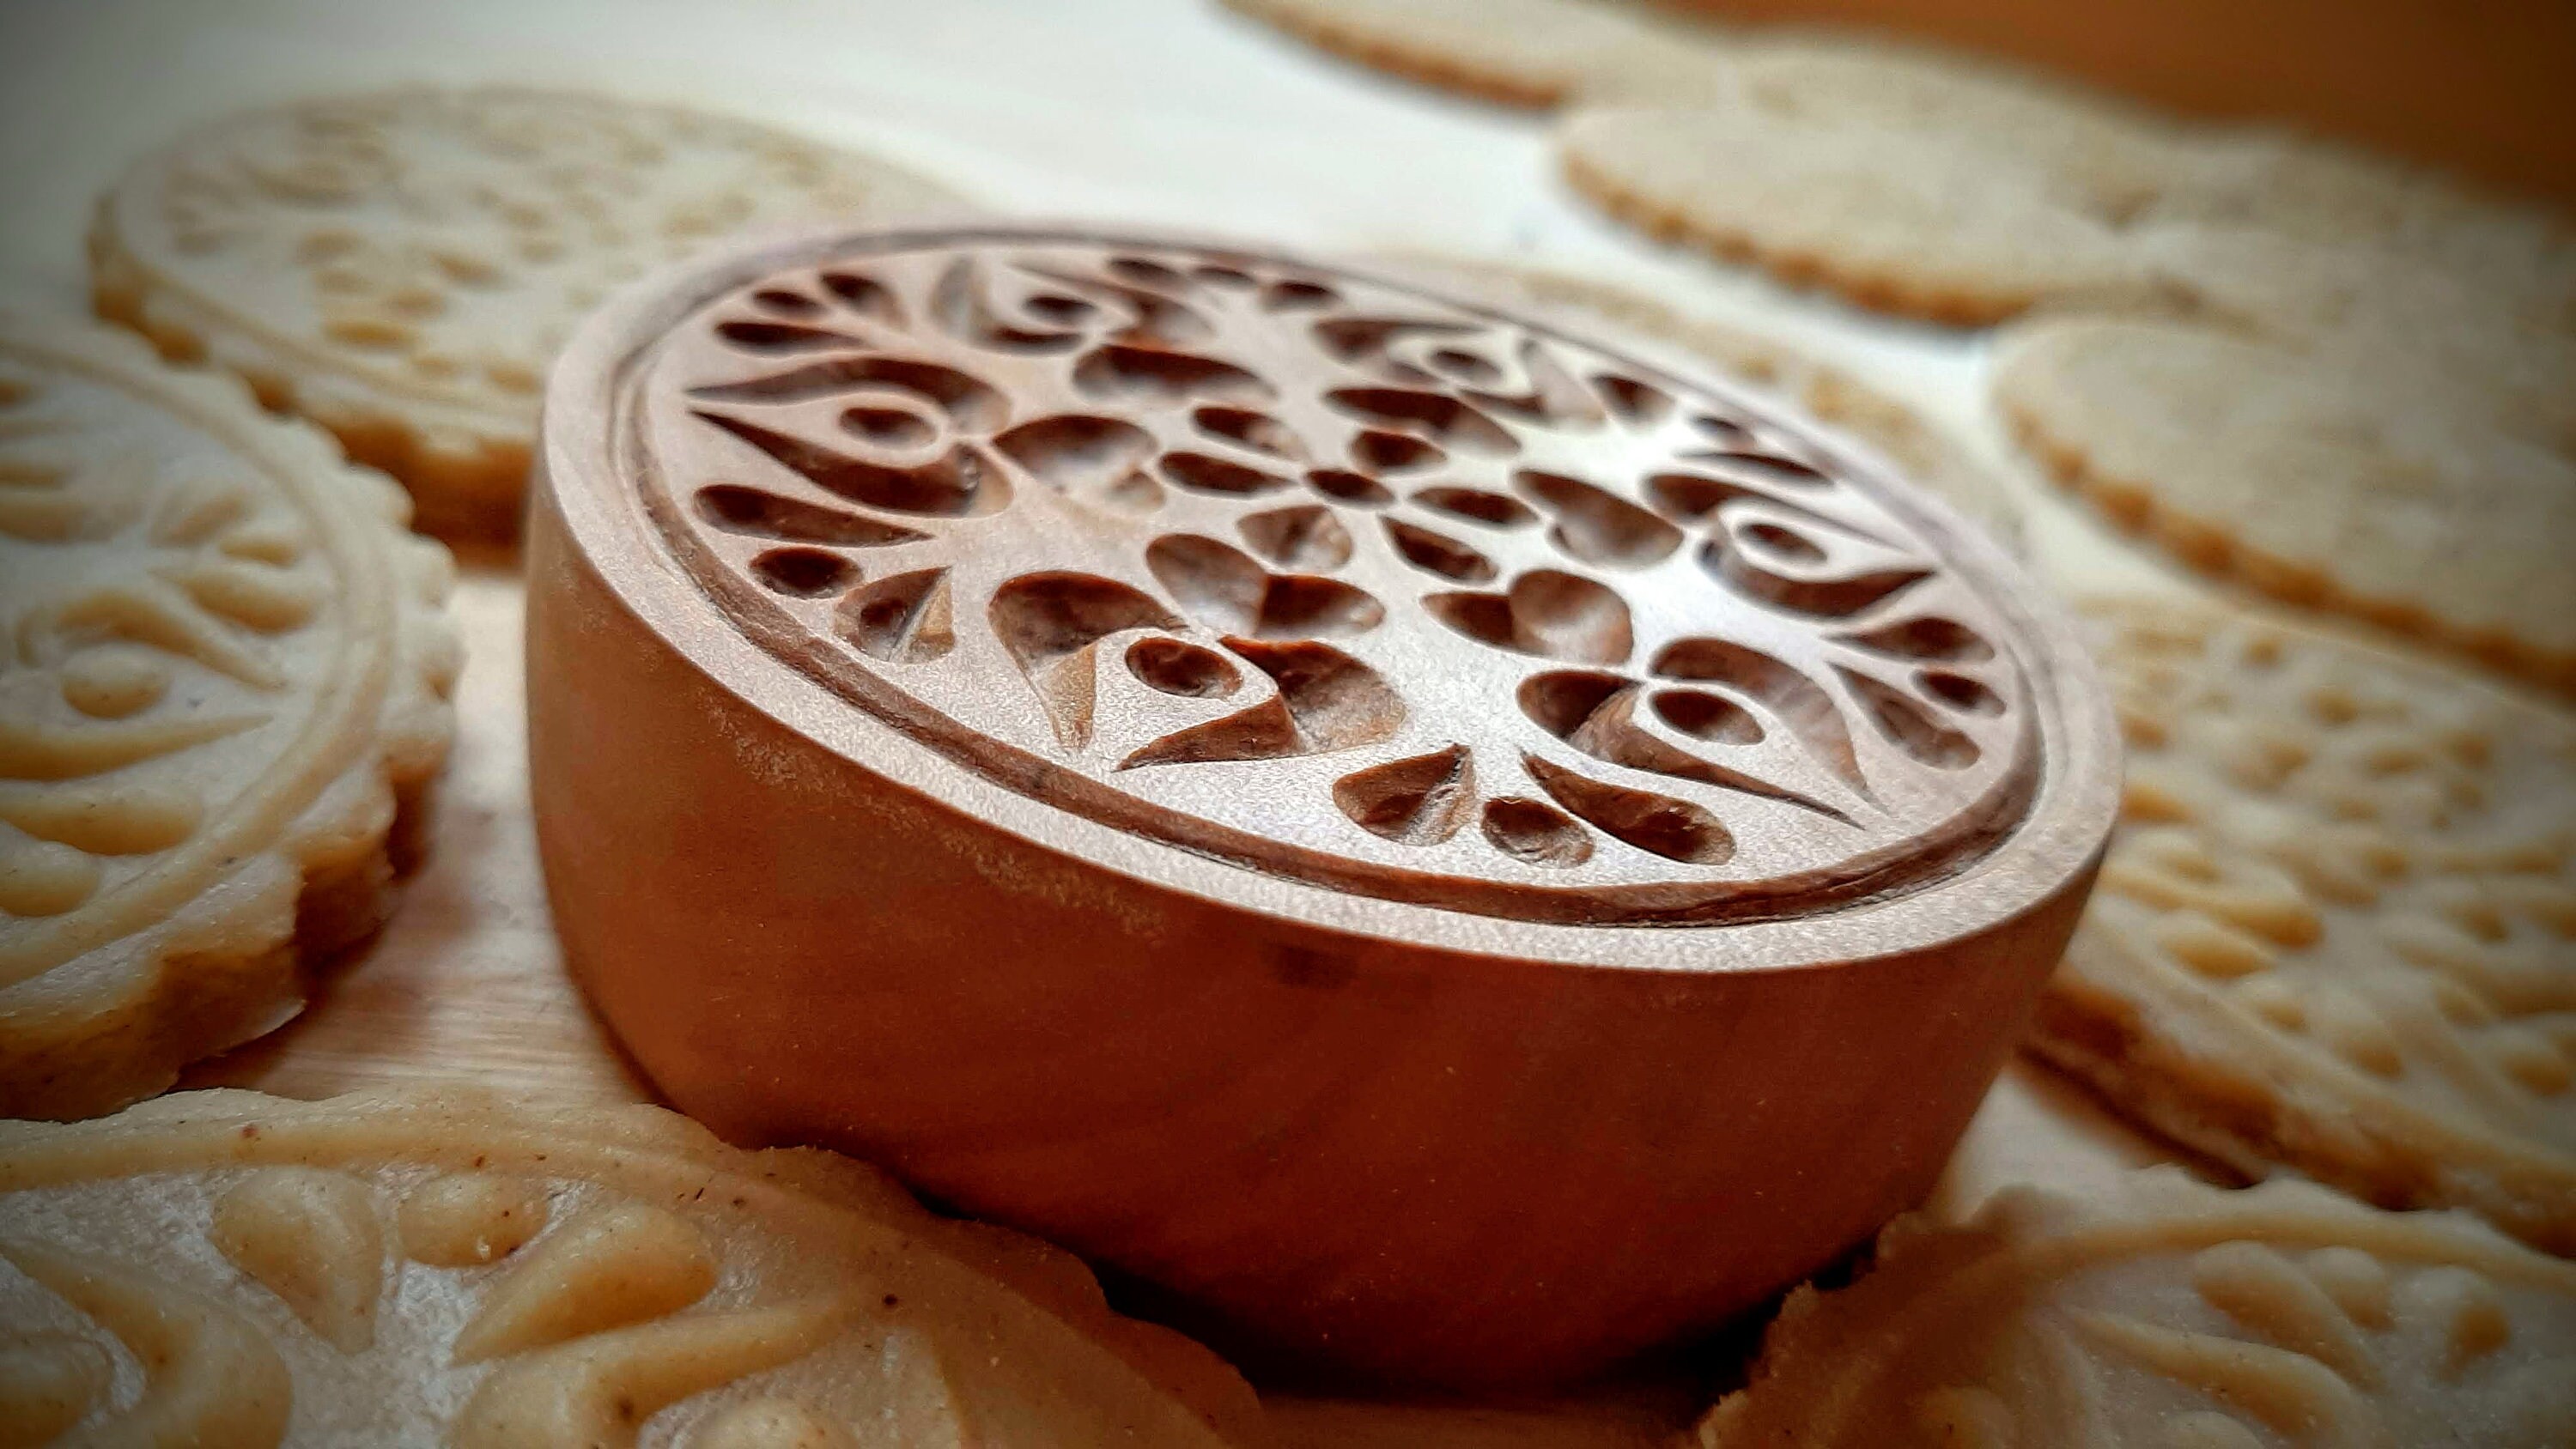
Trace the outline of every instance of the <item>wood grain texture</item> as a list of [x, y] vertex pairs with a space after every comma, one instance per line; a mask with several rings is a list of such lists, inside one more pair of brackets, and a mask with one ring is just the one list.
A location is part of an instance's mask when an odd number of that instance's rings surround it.
[[[532, 790], [549, 885], [570, 968], [671, 1099], [729, 1136], [828, 1143], [883, 1162], [947, 1202], [1043, 1233], [1176, 1293], [1181, 1320], [1250, 1359], [1461, 1387], [1565, 1381], [1718, 1323], [1831, 1261], [1932, 1187], [2078, 911], [2108, 819], [2116, 752], [2076, 649], [1993, 548], [1852, 459], [1801, 451], [1794, 485], [1710, 481], [1715, 502], [1666, 512], [1727, 538], [1777, 529], [1806, 557], [1757, 576], [1626, 495], [1679, 478], [1663, 447], [1781, 459], [1800, 425], [1694, 381], [1626, 365], [1510, 318], [1433, 323], [1465, 382], [1440, 387], [1383, 341], [1382, 309], [1440, 304], [1345, 272], [1141, 238], [1085, 265], [1055, 231], [964, 235], [814, 236], [719, 260], [594, 321], [559, 368], [529, 546]], [[1160, 457], [1175, 494], [1142, 522], [1028, 461], [1012, 440], [1079, 426], [1091, 440], [1208, 424], [1212, 378], [1237, 429], [1295, 418], [1306, 463], [1344, 457], [1310, 391], [1448, 447], [1449, 471], [1529, 519], [1576, 489], [1652, 558], [1588, 557], [1567, 509], [1551, 589], [1622, 590], [1618, 631], [1396, 627], [1416, 588], [1393, 555], [1237, 592], [1217, 565], [1162, 569], [1170, 550], [1215, 553], [1228, 515], [1185, 493], [1259, 492], [1238, 529], [1250, 546], [1290, 485], [1192, 485], [1260, 450]], [[1781, 807], [1775, 775], [1728, 774], [1625, 716], [1560, 723], [1532, 694], [1565, 671], [1476, 693], [1485, 656], [1570, 661], [1611, 690], [1647, 689], [1603, 670], [1696, 649], [1749, 698], [1775, 733], [1861, 737], [1873, 810], [1839, 838]], [[1342, 728], [1361, 697], [1376, 720], [1431, 716], [1482, 751], [1477, 802], [1546, 791], [1596, 886], [1579, 895], [1460, 831], [1386, 847], [1341, 792], [1429, 742]], [[1800, 630], [1958, 669], [1988, 660], [1991, 685], [1948, 680], [1983, 720], [1972, 739], [1841, 663], [1782, 664]], [[1155, 640], [1276, 678], [1202, 723], [1112, 690], [1118, 661]], [[1637, 823], [1727, 812], [1740, 864]], [[1388, 497], [1422, 485], [1362, 430], [1347, 466]], [[1483, 479], [1460, 457], [1477, 438], [1556, 472]], [[1281, 295], [1301, 316], [1227, 352], [1228, 326]], [[1831, 885], [1854, 836], [1879, 865], [1862, 907]], [[879, 625], [870, 590], [939, 569], [937, 617], [918, 588]], [[1390, 643], [1352, 619], [1308, 604], [1383, 595]], [[1339, 364], [1290, 360], [1311, 319], [1318, 338], [1365, 339]], [[799, 354], [750, 382], [699, 326], [745, 351]], [[1340, 662], [1320, 701], [1294, 692], [1321, 665], [1266, 663], [1291, 648]], [[1217, 739], [1168, 789], [1147, 771], [1180, 743]], [[1433, 897], [1401, 853], [1452, 843]], [[1984, 833], [1955, 844], [1938, 832], [1963, 809]], [[1261, 614], [1185, 629], [1178, 611]], [[1271, 708], [1282, 730], [1225, 736]], [[1356, 385], [1412, 383], [1398, 404]]]

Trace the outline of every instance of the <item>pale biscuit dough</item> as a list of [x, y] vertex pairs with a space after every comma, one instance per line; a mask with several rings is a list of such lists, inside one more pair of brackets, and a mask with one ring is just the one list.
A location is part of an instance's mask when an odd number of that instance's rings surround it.
[[2442, 406], [2490, 416], [2500, 428], [2576, 458], [2576, 327], [2553, 324], [2515, 290], [2386, 245], [2326, 243], [2248, 224], [2170, 223], [2143, 228], [2136, 239], [2149, 266], [2204, 313], [2329, 360], [2328, 364], [2374, 374], [2387, 386], [2418, 390]]
[[1502, 104], [1530, 107], [1553, 107], [1576, 97], [1647, 96], [1690, 98], [1723, 90], [1729, 84], [1723, 48], [1714, 40], [1652, 21], [1629, 8], [1587, 0], [1224, 0], [1230, 7], [1322, 49], [1378, 70]]
[[1748, 262], [1791, 284], [1820, 286], [1860, 306], [1964, 326], [1992, 323], [2046, 302], [2133, 306], [2151, 297], [2153, 286], [2120, 233], [2118, 216], [2082, 178], [2064, 175], [2033, 156], [1986, 144], [1968, 130], [1887, 124], [1775, 109], [1757, 101], [1700, 107], [1613, 105], [1577, 109], [1558, 131], [1559, 156], [1570, 187], [1612, 215], [1661, 239], [1687, 242], [1725, 259]]
[[2074, 319], [2027, 323], [2003, 343], [1991, 389], [2006, 424], [2051, 473], [2197, 568], [2230, 576], [2291, 602], [2349, 613], [2475, 657], [2555, 689], [2576, 692], [2576, 571], [2566, 563], [2576, 543], [2576, 459], [2497, 427], [2494, 418], [2353, 359], [2315, 354], [2199, 326], [2157, 321]]
[[1627, 330], [1705, 361], [1723, 373], [1756, 384], [1879, 450], [1909, 478], [1939, 496], [2016, 553], [2022, 547], [2022, 509], [2005, 483], [1947, 430], [1912, 406], [1785, 340], [1682, 311], [1630, 287], [1562, 271], [1427, 254], [1398, 254], [1390, 259], [1429, 285], [1451, 284], [1483, 292], [1515, 305], [1567, 313], [1572, 321]]
[[459, 647], [443, 606], [453, 572], [444, 549], [403, 529], [409, 502], [385, 477], [348, 467], [320, 433], [263, 416], [232, 379], [165, 367], [132, 337], [110, 329], [37, 323], [0, 313], [0, 707], [0, 1115], [57, 1116], [102, 1112], [167, 1086], [183, 1063], [274, 1028], [303, 1001], [302, 968], [370, 933], [389, 910], [392, 869], [419, 848], [427, 789], [447, 750]]
[[2042, 1000], [2029, 1048], [2090, 1081], [2119, 1109], [2252, 1175], [2285, 1165], [2388, 1205], [2468, 1207], [2541, 1249], [2576, 1255], [2576, 715], [2491, 689], [2451, 671], [2203, 605], [2132, 600], [2092, 606], [2093, 642], [2129, 748], [2124, 817], [2082, 924]]
[[137, 164], [101, 201], [89, 240], [95, 305], [101, 314], [141, 329], [172, 357], [204, 357], [247, 378], [265, 402], [324, 424], [359, 461], [386, 468], [415, 493], [423, 526], [439, 532], [504, 533], [514, 527], [545, 369], [570, 328], [612, 288], [737, 230], [817, 218], [886, 219], [957, 204], [941, 187], [891, 165], [742, 121], [576, 93], [488, 88], [401, 90], [248, 112], [197, 130]]
[[1703, 1449], [2246, 1449], [2283, 1444], [2549, 1449], [2566, 1443], [2576, 1407], [2576, 1266], [2523, 1250], [2457, 1215], [2383, 1213], [2304, 1182], [2222, 1191], [2163, 1167], [2146, 1169], [2085, 1200], [2014, 1188], [1962, 1228], [1903, 1218], [1882, 1236], [1877, 1260], [1851, 1288], [1795, 1291], [1769, 1331], [1749, 1386], [1721, 1401], [1698, 1429]]
[[860, 1444], [1217, 1446], [1254, 1437], [1258, 1411], [1243, 1380], [1196, 1344], [1111, 1313], [1082, 1265], [1033, 1239], [929, 1214], [874, 1169], [813, 1149], [744, 1153], [661, 1108], [549, 1109], [456, 1089], [355, 1095], [309, 1105], [242, 1091], [182, 1093], [79, 1126], [0, 1123], [0, 1419], [10, 1443], [185, 1444], [204, 1449], [441, 1444], [463, 1449], [680, 1445], [690, 1449], [855, 1449]]

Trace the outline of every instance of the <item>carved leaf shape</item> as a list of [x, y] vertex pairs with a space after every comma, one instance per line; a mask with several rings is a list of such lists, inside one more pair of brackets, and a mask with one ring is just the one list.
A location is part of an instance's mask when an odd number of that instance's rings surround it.
[[384, 1277], [384, 1236], [368, 1187], [347, 1174], [297, 1167], [270, 1167], [257, 1170], [225, 1191], [213, 1204], [209, 1238], [225, 1257], [280, 1299], [322, 1339], [344, 1352], [358, 1352], [373, 1344], [376, 1312]]
[[703, 1298], [716, 1282], [716, 1263], [697, 1227], [674, 1214], [645, 1204], [621, 1203], [591, 1209], [540, 1241], [488, 1291], [474, 1318], [459, 1333], [451, 1356], [458, 1365], [520, 1352], [675, 1312]]

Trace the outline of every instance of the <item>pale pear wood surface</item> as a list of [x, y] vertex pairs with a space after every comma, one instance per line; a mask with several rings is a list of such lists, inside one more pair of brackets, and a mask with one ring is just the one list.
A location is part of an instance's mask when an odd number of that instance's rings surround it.
[[[2009, 457], [1985, 416], [1982, 355], [1948, 334], [1881, 324], [1780, 292], [1753, 277], [1631, 242], [1555, 192], [1541, 122], [1444, 101], [1306, 54], [1195, 0], [1127, 0], [1080, 7], [869, 5], [844, 28], [817, 26], [810, 6], [470, 0], [439, 6], [292, 0], [196, 11], [102, 2], [0, 11], [0, 195], [11, 201], [0, 239], [0, 284], [68, 313], [82, 308], [80, 240], [94, 197], [132, 156], [198, 119], [286, 95], [423, 80], [599, 85], [729, 110], [886, 153], [1022, 207], [1217, 226], [1350, 249], [1468, 250], [1588, 271], [1648, 288], [1717, 319], [1772, 329], [1836, 358], [1967, 433], [1988, 461]], [[459, 692], [459, 741], [444, 784], [430, 860], [385, 936], [329, 980], [305, 1016], [271, 1041], [205, 1068], [194, 1083], [237, 1082], [310, 1098], [369, 1083], [468, 1076], [508, 1090], [616, 1101], [647, 1096], [561, 973], [536, 868], [525, 791], [517, 560], [469, 557], [455, 602], [471, 658]], [[1387, 1409], [1347, 1400], [1283, 1394], [1272, 1402], [1287, 1449], [1598, 1449], [1660, 1442], [1700, 1408], [1695, 1384], [1677, 1382], [1543, 1405]], [[2013, 1066], [1987, 1098], [1935, 1198], [1945, 1212], [1963, 1212], [2004, 1181], [2025, 1178], [2077, 1186], [2159, 1152], [2032, 1068]], [[2028, 476], [2015, 475], [2038, 564], [2052, 581], [2172, 588], [2171, 576]]]

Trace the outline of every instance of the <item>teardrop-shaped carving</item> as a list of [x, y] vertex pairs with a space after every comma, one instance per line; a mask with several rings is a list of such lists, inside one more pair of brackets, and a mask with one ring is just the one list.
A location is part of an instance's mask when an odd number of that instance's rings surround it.
[[1358, 826], [1384, 838], [1415, 845], [1437, 844], [1452, 837], [1474, 810], [1475, 788], [1471, 755], [1465, 746], [1453, 745], [1430, 754], [1390, 762], [1345, 775], [1332, 787], [1336, 805]]
[[590, 1209], [534, 1244], [487, 1292], [475, 1316], [458, 1334], [451, 1358], [460, 1365], [538, 1348], [669, 1314], [698, 1301], [715, 1285], [717, 1264], [699, 1229], [673, 1212], [643, 1204], [621, 1203]]
[[346, 1174], [309, 1168], [281, 1166], [258, 1169], [227, 1189], [213, 1204], [208, 1238], [228, 1260], [283, 1301], [317, 1336], [344, 1352], [358, 1352], [373, 1344], [377, 1304], [382, 1292], [385, 1248], [382, 1229], [368, 1185]]
[[508, 1257], [544, 1229], [550, 1212], [547, 1196], [533, 1184], [518, 1178], [494, 1173], [459, 1173], [435, 1177], [411, 1189], [397, 1210], [396, 1227], [404, 1254], [413, 1260], [441, 1267], [479, 1266]]

